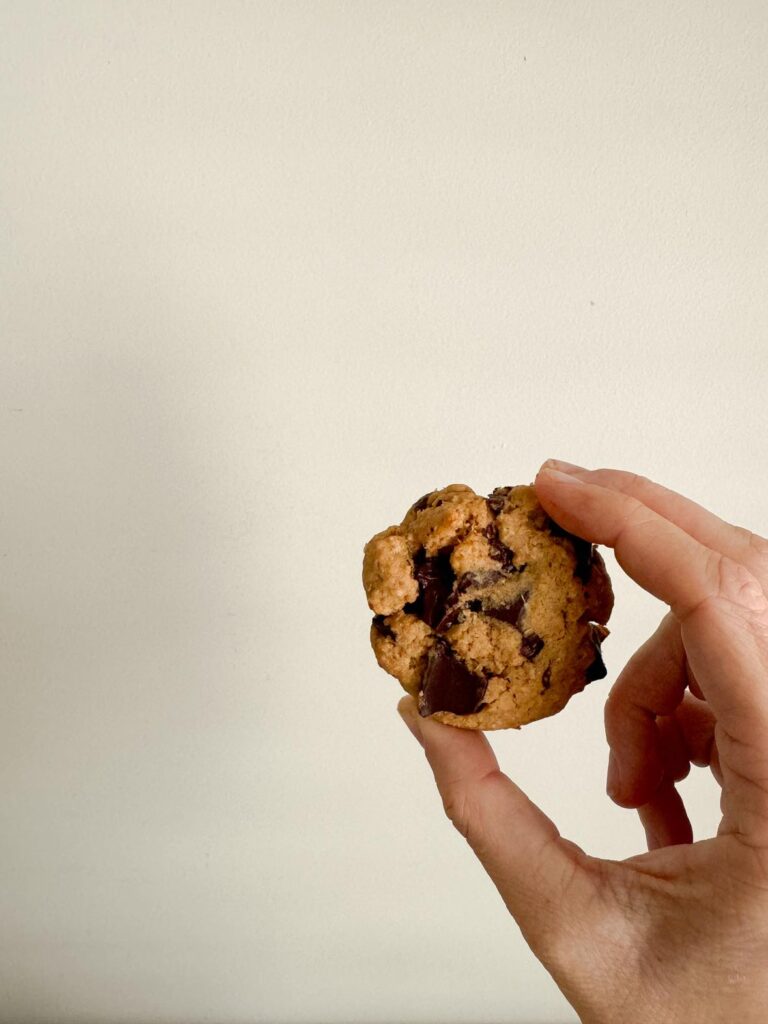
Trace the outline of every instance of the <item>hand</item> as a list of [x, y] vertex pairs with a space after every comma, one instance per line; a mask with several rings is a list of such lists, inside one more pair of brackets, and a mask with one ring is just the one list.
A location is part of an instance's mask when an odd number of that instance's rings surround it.
[[[500, 769], [485, 735], [420, 718], [412, 698], [403, 698], [398, 709], [425, 749], [448, 817], [470, 843], [532, 948], [586, 1024], [645, 1024], [667, 1022], [763, 1024], [768, 1018], [768, 541], [723, 521], [691, 501], [634, 474], [608, 470], [590, 471], [551, 461], [543, 464], [534, 485], [548, 514], [568, 530], [591, 541], [613, 547], [619, 564], [637, 583], [670, 607], [658, 628], [628, 662], [609, 694], [604, 718], [609, 745], [608, 792], [619, 805], [638, 808], [650, 851], [620, 862], [593, 858], [569, 841]], [[693, 843], [690, 823], [676, 785], [692, 764], [709, 765], [722, 788], [722, 819], [716, 837]]]

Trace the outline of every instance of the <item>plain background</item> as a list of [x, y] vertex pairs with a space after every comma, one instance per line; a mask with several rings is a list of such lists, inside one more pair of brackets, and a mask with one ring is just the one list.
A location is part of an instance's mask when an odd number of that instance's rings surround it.
[[[5, 1022], [573, 1022], [574, 1015], [526, 947], [469, 850], [445, 819], [421, 752], [394, 713], [400, 687], [374, 663], [360, 576], [363, 543], [429, 488], [462, 481], [481, 491], [531, 479], [546, 456], [642, 471], [754, 530], [767, 529], [768, 251], [768, 15], [763, 1], [603, 3], [3, 3], [1, 18], [2, 211], [0, 373], [0, 1017]], [[572, 838], [593, 852], [622, 858], [643, 848], [639, 822], [604, 797], [603, 699], [620, 668], [664, 610], [623, 576], [610, 555], [618, 601], [605, 651], [609, 672], [554, 719], [492, 738], [504, 767]], [[701, 771], [683, 785], [698, 837], [713, 833], [718, 819], [715, 783]]]

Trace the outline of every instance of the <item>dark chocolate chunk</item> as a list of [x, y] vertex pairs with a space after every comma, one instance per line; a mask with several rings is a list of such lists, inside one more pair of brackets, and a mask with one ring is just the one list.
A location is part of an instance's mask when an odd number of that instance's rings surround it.
[[499, 539], [497, 528], [494, 522], [487, 525], [482, 532], [488, 540], [490, 557], [502, 563], [503, 570], [509, 572], [514, 572], [519, 570], [514, 563], [514, 552], [503, 544]]
[[476, 612], [481, 611], [482, 607], [482, 602], [478, 599], [474, 599], [469, 602], [467, 606], [470, 611]]
[[481, 583], [481, 577], [475, 572], [469, 571], [463, 573], [458, 579], [455, 584], [449, 603], [456, 602], [471, 588]]
[[607, 674], [607, 669], [602, 658], [601, 652], [596, 649], [595, 654], [595, 658], [591, 664], [587, 668], [585, 675], [587, 683], [604, 678]]
[[607, 674], [607, 669], [604, 663], [601, 652], [601, 641], [607, 634], [607, 630], [598, 624], [590, 624], [591, 638], [594, 650], [594, 659], [587, 668], [585, 675], [587, 683], [604, 678]]
[[441, 633], [446, 631], [464, 619], [464, 609], [459, 603], [454, 603], [451, 607], [446, 610], [444, 615], [434, 627], [436, 632]]
[[548, 524], [549, 532], [556, 537], [567, 538], [573, 544], [576, 561], [576, 567], [573, 574], [582, 582], [588, 583], [591, 575], [594, 547], [592, 543], [567, 531], [549, 518]]
[[474, 673], [454, 655], [449, 646], [443, 639], [439, 641], [430, 649], [419, 695], [419, 711], [423, 718], [437, 711], [447, 711], [459, 715], [470, 714], [480, 709], [487, 687], [487, 680], [482, 676]]
[[524, 635], [519, 652], [528, 660], [532, 662], [544, 647], [544, 640], [537, 634], [532, 632]]
[[510, 487], [498, 487], [490, 494], [486, 500], [491, 511], [494, 515], [498, 515], [502, 511], [508, 495], [512, 488]]
[[385, 616], [381, 615], [377, 615], [372, 619], [372, 624], [379, 634], [387, 638], [395, 639], [395, 634], [389, 625], [385, 621]]
[[445, 547], [433, 557], [425, 557], [422, 549], [414, 559], [414, 573], [419, 586], [419, 597], [405, 607], [404, 611], [415, 614], [433, 628], [442, 619], [445, 609], [445, 605], [453, 587], [455, 576], [450, 564], [450, 547]]
[[431, 497], [434, 492], [433, 490], [424, 495], [412, 505], [410, 511], [416, 512], [421, 511], [427, 508]]
[[443, 632], [463, 620], [463, 607], [461, 603], [461, 597], [477, 580], [476, 574], [467, 571], [456, 581], [451, 592], [446, 598], [442, 616], [434, 627], [436, 632]]
[[542, 678], [542, 682], [543, 692], [549, 689], [551, 684], [551, 666], [548, 665], [543, 674]]
[[578, 579], [585, 584], [589, 582], [591, 575], [592, 569], [594, 548], [593, 544], [578, 537], [572, 537], [576, 558], [576, 565], [575, 574]]
[[[452, 591], [445, 601], [444, 614], [434, 627], [436, 632], [443, 632], [450, 628], [458, 622], [463, 621], [464, 611], [462, 600], [465, 594], [473, 586], [488, 586], [500, 579], [504, 578], [504, 574], [500, 571], [494, 570], [481, 570], [477, 572], [464, 572], [455, 583]], [[467, 607], [474, 611], [480, 610], [480, 601], [472, 600]]]
[[522, 622], [524, 617], [529, 591], [524, 591], [518, 595], [510, 605], [498, 608], [487, 608], [483, 609], [484, 613], [488, 616], [515, 626], [517, 629], [522, 630]]

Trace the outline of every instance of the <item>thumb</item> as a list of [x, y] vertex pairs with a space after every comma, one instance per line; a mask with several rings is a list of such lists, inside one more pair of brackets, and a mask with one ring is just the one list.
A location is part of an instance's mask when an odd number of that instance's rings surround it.
[[545, 954], [547, 946], [556, 941], [562, 923], [572, 919], [582, 900], [588, 899], [592, 883], [588, 856], [576, 845], [562, 838], [554, 824], [499, 768], [497, 760], [485, 735], [481, 732], [448, 726], [420, 716], [413, 697], [403, 697], [397, 707], [406, 724], [422, 745], [434, 775], [446, 815], [468, 842], [499, 891], [507, 907], [535, 952]]

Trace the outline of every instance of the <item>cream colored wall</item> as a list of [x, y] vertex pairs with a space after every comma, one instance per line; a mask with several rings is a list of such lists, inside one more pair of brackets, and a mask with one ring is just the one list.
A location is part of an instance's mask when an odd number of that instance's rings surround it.
[[[523, 942], [469, 851], [445, 820], [419, 750], [394, 713], [400, 688], [374, 664], [360, 576], [362, 544], [429, 488], [462, 481], [480, 490], [530, 480], [546, 456], [646, 472], [749, 527], [767, 530], [768, 226], [768, 15], [762, 2], [422, 3], [3, 3], [2, 9], [3, 224], [0, 372], [0, 1017], [3, 1021], [566, 1022], [575, 1018]], [[612, 565], [618, 595], [604, 683], [592, 685], [561, 717], [492, 739], [503, 765], [568, 835], [593, 852], [620, 858], [641, 849], [640, 824], [605, 799], [602, 706], [610, 681], [662, 612]], [[708, 776], [684, 784], [698, 836], [716, 827], [718, 797]]]

